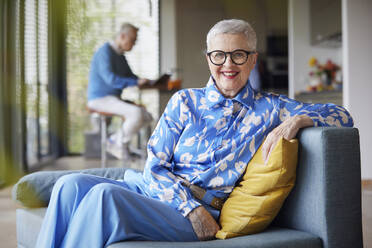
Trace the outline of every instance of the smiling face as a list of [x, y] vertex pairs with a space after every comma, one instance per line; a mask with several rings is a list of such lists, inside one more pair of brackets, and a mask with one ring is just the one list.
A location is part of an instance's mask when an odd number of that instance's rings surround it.
[[[230, 55], [228, 55], [224, 64], [219, 66], [215, 65], [211, 62], [207, 55], [207, 59], [210, 71], [216, 83], [216, 86], [223, 95], [228, 98], [232, 98], [236, 96], [241, 89], [245, 86], [249, 77], [251, 71], [254, 67], [257, 59], [257, 54], [251, 54], [248, 58], [247, 62], [241, 65], [237, 65], [232, 62]], [[212, 38], [209, 44], [208, 52], [216, 50], [220, 50], [226, 52], [231, 52], [235, 50], [240, 49], [248, 51], [252, 51], [249, 48], [247, 38], [242, 34], [218, 34]]]

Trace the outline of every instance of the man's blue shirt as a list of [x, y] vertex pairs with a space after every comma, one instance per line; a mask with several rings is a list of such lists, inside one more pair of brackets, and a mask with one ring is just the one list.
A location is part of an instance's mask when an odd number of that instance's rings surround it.
[[285, 96], [266, 93], [259, 93], [253, 90], [248, 82], [244, 88], [232, 99], [226, 98], [218, 91], [212, 78], [204, 89], [185, 89], [178, 92], [171, 98], [148, 143], [148, 157], [143, 175], [133, 176], [127, 180], [137, 180], [138, 191], [150, 197], [161, 200], [178, 210], [185, 216], [200, 204], [183, 184], [181, 178], [186, 179], [192, 183], [206, 189], [208, 193], [216, 197], [224, 198], [228, 197], [237, 181], [241, 178], [247, 165], [269, 132], [293, 115], [308, 115], [313, 121], [315, 126], [353, 126], [353, 121], [348, 112], [342, 107], [332, 104], [307, 104], [290, 99]]
[[107, 41], [104, 45], [97, 50], [92, 59], [89, 77], [89, 83], [87, 92], [88, 94], [88, 101], [94, 99], [111, 95], [112, 96], [120, 96], [123, 89], [129, 86], [137, 85], [137, 77], [130, 68], [124, 55], [121, 55], [115, 52], [115, 51]]

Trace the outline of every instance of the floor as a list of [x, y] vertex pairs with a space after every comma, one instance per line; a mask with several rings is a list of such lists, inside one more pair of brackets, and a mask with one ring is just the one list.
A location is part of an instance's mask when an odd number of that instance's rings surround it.
[[[16, 248], [16, 219], [15, 210], [18, 206], [11, 198], [11, 192], [12, 188], [8, 187], [0, 190], [0, 248]], [[100, 160], [94, 159], [85, 159], [80, 156], [74, 156], [72, 157], [66, 157], [59, 159], [51, 166], [46, 166], [41, 170], [73, 170], [93, 168], [98, 168], [102, 166]], [[122, 167], [122, 161], [114, 159], [109, 159], [107, 162], [107, 167]], [[144, 161], [138, 160], [131, 164], [130, 168], [139, 169], [143, 169]]]
[[[2, 248], [12, 248], [16, 247], [16, 238], [15, 209], [17, 208], [17, 204], [11, 200], [11, 187], [0, 190], [0, 243]], [[362, 195], [363, 224], [364, 248], [372, 248], [372, 185], [368, 185], [363, 188]], [[77, 157], [69, 157], [58, 159], [53, 166], [46, 167], [42, 170], [71, 170], [100, 167], [100, 160], [86, 160], [82, 157], [75, 156]], [[108, 167], [118, 167], [122, 165], [119, 160], [108, 160]], [[143, 161], [135, 161], [137, 162], [132, 164], [132, 168], [141, 169], [144, 165]]]
[[363, 229], [364, 247], [367, 248], [372, 248], [372, 185], [370, 184], [369, 186], [365, 186], [363, 189], [362, 194], [362, 201], [363, 225]]

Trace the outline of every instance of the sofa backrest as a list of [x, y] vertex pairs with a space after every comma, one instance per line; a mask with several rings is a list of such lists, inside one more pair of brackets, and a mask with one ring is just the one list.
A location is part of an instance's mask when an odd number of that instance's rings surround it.
[[363, 247], [361, 215], [361, 186], [359, 134], [356, 128], [328, 128], [313, 127], [302, 130], [298, 136], [300, 142], [299, 151], [299, 161], [297, 169], [297, 178], [295, 187], [287, 199], [274, 223], [276, 225], [309, 232], [321, 237], [325, 248]]

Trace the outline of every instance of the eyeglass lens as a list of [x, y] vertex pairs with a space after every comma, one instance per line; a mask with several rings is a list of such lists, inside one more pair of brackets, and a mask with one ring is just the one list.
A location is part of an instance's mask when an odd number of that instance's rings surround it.
[[211, 62], [217, 65], [221, 65], [225, 63], [227, 56], [227, 54], [230, 54], [230, 58], [232, 59], [232, 62], [238, 65], [244, 64], [247, 61], [248, 55], [245, 51], [241, 50], [238, 50], [231, 52], [215, 51], [211, 52], [210, 55]]

